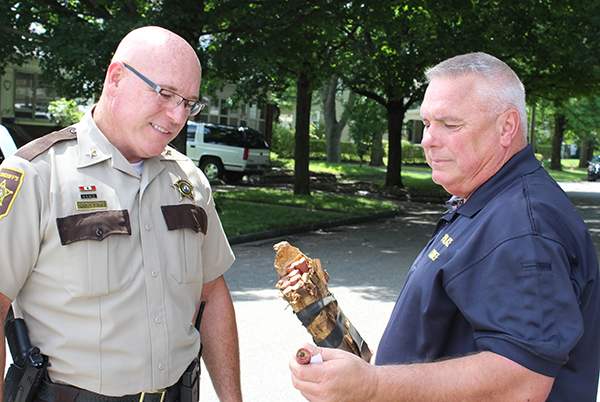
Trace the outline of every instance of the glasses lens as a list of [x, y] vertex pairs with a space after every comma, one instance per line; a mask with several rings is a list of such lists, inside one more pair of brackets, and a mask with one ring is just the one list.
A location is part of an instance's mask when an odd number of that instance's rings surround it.
[[162, 89], [159, 93], [159, 99], [165, 103], [167, 107], [171, 108], [175, 108], [183, 102], [184, 108], [190, 111], [190, 116], [193, 116], [197, 114], [204, 108], [204, 104], [197, 101], [188, 100], [177, 94], [173, 92], [168, 90]]
[[202, 103], [198, 102], [192, 102], [194, 103], [190, 103], [190, 115], [193, 116], [197, 114], [202, 110], [204, 106]]
[[171, 108], [175, 108], [176, 107], [183, 101], [183, 97], [175, 93], [168, 90], [162, 89], [159, 93], [159, 99], [165, 103], [167, 107]]

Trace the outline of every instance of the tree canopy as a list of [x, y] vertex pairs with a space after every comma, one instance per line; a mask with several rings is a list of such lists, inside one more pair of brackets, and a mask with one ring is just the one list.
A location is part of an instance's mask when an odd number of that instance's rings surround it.
[[320, 88], [325, 81], [337, 74], [346, 87], [385, 106], [390, 140], [387, 185], [401, 186], [401, 138], [404, 113], [421, 101], [426, 86], [423, 75], [425, 69], [448, 57], [472, 51], [484, 51], [499, 57], [513, 67], [526, 85], [530, 103], [541, 98], [564, 104], [569, 98], [597, 95], [600, 83], [600, 3], [594, 0], [480, 0], [467, 2], [460, 0], [368, 0], [358, 3], [336, 0], [206, 0], [197, 2], [133, 0], [118, 2], [110, 0], [81, 1], [26, 0], [0, 3], [0, 69], [10, 63], [19, 63], [31, 56], [41, 56], [44, 77], [52, 81], [61, 96], [72, 98], [95, 98], [100, 92], [106, 67], [119, 40], [131, 29], [145, 25], [159, 25], [177, 32], [196, 48], [204, 67], [203, 92], [229, 83], [236, 84], [236, 99], [261, 103], [292, 86], [296, 86], [296, 193], [309, 194], [308, 165], [309, 118], [312, 92]]

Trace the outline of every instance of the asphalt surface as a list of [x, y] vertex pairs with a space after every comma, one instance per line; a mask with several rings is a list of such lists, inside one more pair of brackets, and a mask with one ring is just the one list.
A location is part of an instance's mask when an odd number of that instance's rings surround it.
[[[312, 258], [319, 258], [331, 277], [329, 289], [335, 296], [344, 312], [371, 348], [375, 350], [412, 262], [426, 243], [437, 220], [445, 210], [443, 205], [401, 202], [402, 213], [396, 217], [285, 236], [233, 245], [237, 260], [226, 274], [236, 311], [240, 341], [242, 386], [245, 401], [305, 401], [298, 391], [293, 388], [288, 367], [288, 359], [306, 342], [311, 342], [311, 337], [275, 289], [278, 277], [273, 265], [274, 255], [273, 244], [285, 240]], [[600, 183], [561, 183], [590, 229], [597, 250], [600, 256]], [[218, 401], [205, 368], [201, 380], [201, 402]]]

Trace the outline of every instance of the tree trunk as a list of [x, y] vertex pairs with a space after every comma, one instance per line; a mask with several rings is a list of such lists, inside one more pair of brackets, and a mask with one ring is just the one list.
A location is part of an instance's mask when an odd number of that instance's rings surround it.
[[402, 150], [401, 141], [403, 122], [405, 109], [397, 103], [388, 104], [387, 106], [388, 129], [389, 141], [389, 147], [388, 166], [386, 176], [386, 186], [390, 187], [395, 186], [402, 188], [404, 187], [402, 181], [401, 175], [402, 159]]
[[554, 117], [554, 131], [552, 141], [551, 159], [550, 168], [552, 170], [562, 170], [561, 161], [561, 155], [562, 143], [564, 135], [564, 126], [566, 121], [566, 117], [564, 113], [559, 113], [557, 112]]
[[582, 140], [578, 167], [581, 168], [587, 168], [588, 164], [588, 161], [592, 159], [590, 158], [593, 156], [591, 140]]
[[383, 166], [384, 164], [383, 159], [385, 155], [385, 151], [383, 147], [383, 143], [382, 141], [383, 137], [383, 133], [379, 132], [373, 134], [373, 138], [371, 150], [371, 159], [370, 166]]
[[529, 138], [529, 142], [532, 146], [535, 154], [536, 148], [535, 135], [536, 113], [536, 105], [535, 103], [532, 105], [531, 112], [530, 133]]
[[[339, 79], [335, 74], [329, 81], [325, 83], [321, 91], [321, 97], [323, 102], [324, 120], [326, 132], [327, 152], [327, 162], [337, 163], [341, 163], [341, 150], [340, 143], [342, 132], [350, 116], [346, 108], [340, 120], [337, 120], [336, 103], [336, 96]], [[355, 94], [351, 92], [348, 102], [353, 102]]]
[[298, 195], [302, 194], [310, 196], [309, 156], [310, 144], [309, 140], [310, 126], [310, 112], [312, 95], [308, 78], [306, 73], [301, 73], [298, 79], [297, 84], [296, 118], [295, 149], [295, 163], [294, 194]]

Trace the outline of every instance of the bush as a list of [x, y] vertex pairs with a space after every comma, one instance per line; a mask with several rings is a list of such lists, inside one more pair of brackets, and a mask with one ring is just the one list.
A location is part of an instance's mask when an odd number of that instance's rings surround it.
[[274, 127], [272, 138], [271, 151], [276, 153], [282, 158], [293, 158], [294, 156], [295, 143], [294, 132], [287, 128], [283, 126], [278, 125]]
[[[279, 125], [274, 128], [272, 140], [271, 151], [275, 153], [282, 158], [294, 158], [295, 140], [293, 131], [285, 127]], [[421, 164], [426, 162], [423, 148], [418, 144], [413, 144], [404, 140], [402, 142], [402, 158], [404, 164]], [[309, 158], [312, 160], [326, 160], [327, 154], [327, 144], [325, 139], [310, 139], [310, 149]], [[360, 162], [355, 143], [350, 141], [342, 141], [340, 144], [342, 162]], [[384, 150], [389, 156], [389, 145], [387, 141], [384, 141]], [[363, 162], [370, 163], [370, 154], [363, 155]]]
[[535, 152], [539, 154], [541, 154], [543, 159], [551, 159], [552, 146], [550, 145], [536, 144], [535, 148]]
[[425, 153], [423, 147], [419, 144], [413, 144], [405, 140], [402, 140], [402, 163], [407, 164], [419, 164], [426, 163]]

